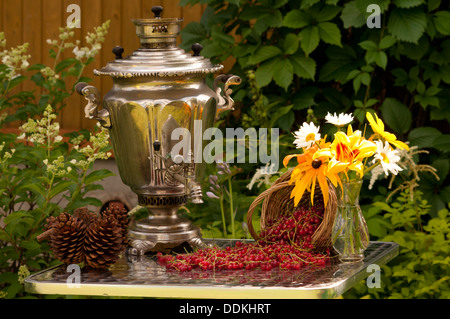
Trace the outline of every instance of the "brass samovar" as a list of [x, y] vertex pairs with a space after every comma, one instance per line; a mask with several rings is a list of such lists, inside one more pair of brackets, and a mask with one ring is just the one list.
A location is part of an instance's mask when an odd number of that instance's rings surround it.
[[[218, 112], [233, 108], [234, 101], [230, 98], [231, 91], [228, 86], [238, 84], [242, 81], [238, 76], [221, 74], [215, 78], [213, 90], [206, 83], [206, 75], [219, 72], [223, 69], [223, 65], [215, 65], [200, 55], [201, 45], [197, 44], [192, 46], [193, 55], [177, 47], [176, 38], [179, 34], [182, 19], [161, 17], [162, 7], [153, 7], [154, 19], [133, 19], [141, 47], [126, 58], [121, 57], [125, 49], [118, 47], [114, 47], [115, 60], [98, 70], [94, 70], [95, 75], [113, 77], [113, 88], [104, 95], [102, 103], [99, 91], [93, 86], [83, 83], [77, 84], [76, 90], [88, 100], [85, 110], [86, 117], [97, 120], [103, 127], [108, 128], [117, 166], [122, 180], [137, 195], [139, 205], [148, 209], [148, 216], [138, 220], [132, 219], [129, 228], [129, 241], [131, 250], [141, 254], [152, 251], [164, 251], [186, 243], [192, 246], [202, 246], [202, 239], [200, 230], [188, 220], [180, 217], [176, 211], [190, 199], [193, 203], [202, 203], [202, 192], [199, 182], [204, 171], [204, 161], [198, 161], [198, 151], [202, 152], [204, 145], [203, 132], [213, 125]], [[184, 148], [176, 154], [173, 150], [175, 145], [181, 141], [173, 140], [172, 133], [179, 128], [186, 129], [191, 140], [189, 152]], [[194, 149], [194, 145], [200, 145], [200, 149]]]

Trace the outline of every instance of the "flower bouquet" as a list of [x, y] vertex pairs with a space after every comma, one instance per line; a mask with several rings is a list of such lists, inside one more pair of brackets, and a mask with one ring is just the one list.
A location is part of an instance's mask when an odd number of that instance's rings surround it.
[[367, 113], [366, 117], [374, 133], [366, 140], [362, 132], [358, 130], [354, 131], [350, 123], [354, 119], [351, 114], [332, 115], [328, 113], [325, 120], [339, 128], [331, 142], [326, 142], [327, 136], [322, 138], [318, 128], [312, 123], [303, 123], [299, 130], [294, 132], [296, 148], [302, 149], [302, 154], [295, 154], [286, 156], [283, 161], [285, 167], [293, 157], [297, 159], [297, 164], [290, 174], [289, 184], [294, 186], [290, 194], [296, 207], [306, 192], [310, 192], [311, 202], [314, 206], [314, 194], [317, 183], [322, 193], [324, 206], [328, 205], [329, 187], [336, 187], [338, 202], [331, 237], [331, 241], [340, 258], [344, 263], [363, 260], [363, 253], [369, 243], [369, 233], [359, 205], [359, 195], [364, 175], [377, 167], [381, 167], [386, 175], [390, 173], [396, 174], [403, 169], [396, 163], [400, 160], [399, 152], [392, 147], [409, 150], [408, 146], [397, 139], [395, 135], [385, 131], [384, 124], [377, 116]]

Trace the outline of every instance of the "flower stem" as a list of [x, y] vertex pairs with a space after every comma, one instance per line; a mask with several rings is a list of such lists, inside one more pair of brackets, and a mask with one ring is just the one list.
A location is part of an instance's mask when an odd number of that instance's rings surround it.
[[229, 179], [228, 178], [229, 190], [229, 195], [230, 209], [232, 232], [233, 239], [235, 238], [235, 234], [234, 219], [235, 218], [234, 214], [233, 199], [232, 186], [231, 179], [231, 175]]
[[380, 161], [377, 161], [376, 163], [364, 170], [363, 176], [364, 175], [373, 169], [380, 164]]
[[227, 233], [225, 217], [224, 210], [223, 199], [223, 195], [221, 195], [219, 199], [219, 201], [221, 212], [222, 218], [223, 230], [223, 234], [225, 238], [227, 237]]

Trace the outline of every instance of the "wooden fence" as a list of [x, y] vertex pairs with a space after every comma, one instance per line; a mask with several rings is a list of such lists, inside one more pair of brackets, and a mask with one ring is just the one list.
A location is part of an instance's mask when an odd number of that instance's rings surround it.
[[[104, 94], [112, 87], [112, 79], [105, 77], [98, 77], [93, 75], [93, 69], [102, 67], [115, 58], [111, 51], [114, 46], [119, 45], [125, 48], [124, 56], [130, 54], [139, 47], [139, 42], [135, 32], [134, 24], [129, 20], [133, 18], [152, 18], [151, 6], [160, 5], [164, 7], [163, 17], [172, 18], [183, 18], [183, 27], [193, 21], [200, 21], [205, 7], [200, 5], [183, 7], [179, 6], [179, 0], [0, 0], [0, 30], [5, 32], [8, 48], [24, 43], [29, 43], [29, 52], [31, 56], [30, 64], [38, 63], [53, 66], [54, 60], [50, 58], [48, 53], [50, 46], [46, 43], [46, 39], [58, 39], [59, 27], [66, 25], [67, 18], [72, 14], [66, 10], [70, 4], [78, 4], [81, 10], [81, 28], [75, 29], [75, 38], [81, 41], [82, 46], [85, 42], [85, 35], [107, 20], [111, 20], [111, 25], [102, 49], [95, 61], [85, 70], [84, 75], [94, 79], [93, 84]], [[58, 119], [63, 129], [68, 130], [77, 130], [81, 128], [92, 129], [96, 121], [84, 118], [85, 99], [75, 94], [68, 99], [67, 105]], [[30, 90], [36, 87], [28, 82], [18, 89]], [[71, 52], [64, 52], [65, 56], [72, 56]]]

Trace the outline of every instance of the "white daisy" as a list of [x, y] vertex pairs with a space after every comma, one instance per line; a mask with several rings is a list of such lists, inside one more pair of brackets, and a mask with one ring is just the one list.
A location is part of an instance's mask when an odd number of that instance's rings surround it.
[[345, 125], [351, 123], [349, 122], [353, 121], [353, 117], [352, 114], [349, 114], [341, 113], [338, 115], [337, 116], [335, 112], [334, 115], [333, 115], [328, 112], [328, 113], [325, 118], [327, 122], [339, 127], [341, 127]]
[[398, 172], [404, 170], [400, 166], [395, 163], [400, 162], [400, 157], [397, 150], [393, 150], [386, 140], [384, 146], [382, 141], [377, 140], [375, 142], [377, 146], [377, 151], [374, 157], [374, 161], [379, 160], [386, 176], [387, 176], [389, 172], [393, 173], [396, 176]]
[[319, 132], [320, 127], [316, 127], [311, 121], [309, 125], [306, 121], [299, 130], [293, 133], [295, 137], [294, 144], [295, 144], [297, 148], [310, 148], [315, 142], [320, 140], [321, 136]]

